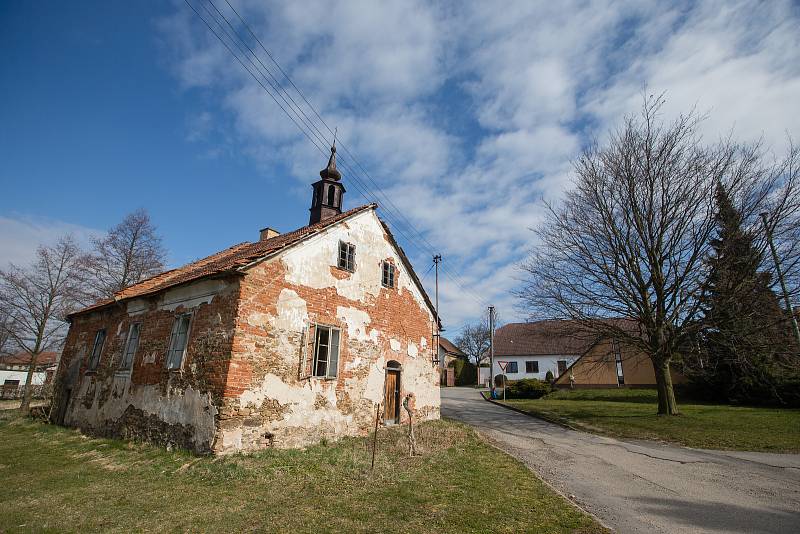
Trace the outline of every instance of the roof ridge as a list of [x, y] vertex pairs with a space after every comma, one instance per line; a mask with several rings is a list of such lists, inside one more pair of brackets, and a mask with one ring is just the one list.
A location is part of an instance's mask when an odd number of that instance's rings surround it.
[[335, 224], [365, 210], [378, 208], [376, 202], [356, 207], [311, 225], [304, 226], [264, 241], [251, 242], [245, 241], [181, 266], [158, 274], [116, 292], [113, 299], [97, 302], [87, 307], [69, 314], [68, 317], [105, 306], [114, 302], [148, 295], [184, 283], [227, 271], [231, 271], [253, 262], [260, 258], [289, 246], [306, 237]]

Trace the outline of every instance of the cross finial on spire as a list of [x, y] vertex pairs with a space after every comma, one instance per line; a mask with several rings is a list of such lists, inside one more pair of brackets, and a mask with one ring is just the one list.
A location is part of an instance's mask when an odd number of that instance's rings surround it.
[[320, 176], [324, 179], [341, 180], [341, 173], [337, 170], [336, 165], [336, 146], [335, 148], [336, 136], [338, 131], [338, 127], [335, 129], [333, 143], [331, 147], [331, 153], [327, 167], [320, 172]]

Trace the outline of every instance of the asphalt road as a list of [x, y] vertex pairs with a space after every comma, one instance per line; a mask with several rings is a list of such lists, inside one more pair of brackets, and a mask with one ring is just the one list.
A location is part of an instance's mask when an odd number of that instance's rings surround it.
[[484, 401], [475, 389], [463, 388], [441, 388], [442, 415], [474, 426], [494, 444], [522, 461], [540, 476], [613, 529], [622, 533], [722, 533], [800, 533], [800, 455], [699, 450], [642, 441], [622, 441], [567, 429]]

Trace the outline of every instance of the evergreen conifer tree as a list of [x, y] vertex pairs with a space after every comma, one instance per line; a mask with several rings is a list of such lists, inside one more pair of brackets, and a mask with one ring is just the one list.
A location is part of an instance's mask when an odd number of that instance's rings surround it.
[[770, 285], [770, 274], [759, 270], [763, 257], [754, 243], [753, 235], [744, 228], [741, 213], [737, 210], [723, 185], [719, 183], [716, 193], [718, 231], [711, 243], [714, 253], [708, 261], [709, 276], [705, 287], [703, 317], [701, 329], [701, 364], [696, 366], [693, 374], [707, 389], [706, 393], [718, 401], [756, 403], [775, 401], [780, 402], [780, 384], [790, 370], [787, 364], [794, 350], [787, 326], [787, 317]]

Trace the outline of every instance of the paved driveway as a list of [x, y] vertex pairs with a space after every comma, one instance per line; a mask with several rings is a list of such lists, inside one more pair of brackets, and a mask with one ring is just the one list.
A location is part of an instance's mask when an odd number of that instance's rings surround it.
[[620, 533], [643, 533], [664, 532], [800, 533], [800, 455], [715, 451], [691, 449], [641, 441], [622, 441], [571, 430], [497, 406], [483, 400], [473, 388], [442, 388], [442, 415], [473, 425], [499, 447], [521, 460], [546, 480]]

